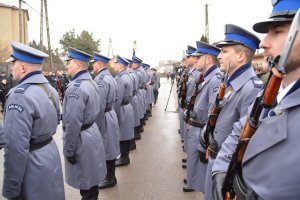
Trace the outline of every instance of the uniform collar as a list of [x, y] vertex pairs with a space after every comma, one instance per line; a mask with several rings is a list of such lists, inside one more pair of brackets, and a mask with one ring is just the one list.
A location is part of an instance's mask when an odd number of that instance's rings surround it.
[[80, 76], [88, 72], [86, 71], [88, 70], [83, 70], [81, 71], [80, 71], [76, 74], [75, 75], [72, 80], [74, 80], [78, 78]]
[[[282, 109], [286, 109], [295, 106], [300, 105], [300, 100], [299, 102], [300, 96], [300, 79], [293, 83], [295, 84], [291, 84], [291, 87], [288, 87], [281, 91], [280, 94], [284, 94], [279, 98], [283, 98], [280, 100], [281, 99], [277, 99], [278, 102], [280, 102], [280, 108]], [[278, 98], [279, 95], [276, 97]], [[286, 89], [288, 90], [285, 90]]]
[[27, 74], [19, 81], [17, 85], [19, 85], [24, 82], [25, 82], [25, 80], [35, 75], [40, 74], [41, 74], [41, 71], [34, 71], [32, 72], [31, 72]]
[[207, 81], [211, 79], [214, 75], [220, 72], [220, 70], [217, 65], [215, 65], [211, 67], [204, 75], [204, 80]]
[[193, 69], [189, 70], [189, 73], [188, 71], [189, 75], [196, 69], [195, 67]]
[[120, 77], [124, 74], [128, 74], [129, 73], [125, 70], [123, 70], [116, 76]]
[[238, 91], [248, 80], [255, 76], [256, 76], [255, 72], [252, 67], [250, 63], [247, 63], [235, 71], [230, 78], [226, 81], [227, 87], [233, 86], [231, 87], [235, 90], [233, 91]]
[[218, 67], [216, 66], [218, 65], [214, 65], [211, 67], [205, 72], [204, 77], [205, 78], [207, 76]]

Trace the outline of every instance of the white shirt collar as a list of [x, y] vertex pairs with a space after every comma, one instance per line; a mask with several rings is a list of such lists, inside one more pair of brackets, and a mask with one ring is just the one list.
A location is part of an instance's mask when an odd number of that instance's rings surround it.
[[277, 103], [279, 104], [284, 97], [292, 87], [293, 87], [296, 82], [297, 81], [294, 81], [285, 88], [284, 89], [282, 84], [281, 84], [278, 95], [277, 96]]

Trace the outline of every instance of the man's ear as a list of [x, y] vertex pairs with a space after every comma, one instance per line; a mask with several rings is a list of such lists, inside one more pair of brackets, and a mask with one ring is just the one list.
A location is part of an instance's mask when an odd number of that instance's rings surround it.
[[28, 68], [27, 64], [23, 63], [21, 63], [20, 69], [22, 73], [26, 73], [27, 71], [27, 66]]

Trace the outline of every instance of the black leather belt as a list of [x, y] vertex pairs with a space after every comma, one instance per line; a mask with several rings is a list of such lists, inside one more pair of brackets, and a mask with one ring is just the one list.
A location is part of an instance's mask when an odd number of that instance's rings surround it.
[[189, 124], [195, 127], [202, 128], [206, 125], [206, 122], [203, 122], [195, 121], [190, 118], [189, 118], [187, 122]]
[[122, 101], [121, 106], [129, 105], [128, 104], [130, 103], [127, 101], [123, 102]]
[[[83, 124], [80, 130], [81, 131], [83, 131], [88, 129], [94, 124], [92, 123], [84, 125]], [[65, 130], [65, 126], [62, 126], [63, 130], [64, 132]]]
[[41, 148], [45, 146], [50, 143], [53, 139], [52, 140], [52, 135], [51, 137], [44, 141], [39, 143], [34, 144], [30, 144], [29, 151], [31, 152]]
[[104, 112], [110, 112], [112, 110], [112, 106], [108, 107], [106, 107]]

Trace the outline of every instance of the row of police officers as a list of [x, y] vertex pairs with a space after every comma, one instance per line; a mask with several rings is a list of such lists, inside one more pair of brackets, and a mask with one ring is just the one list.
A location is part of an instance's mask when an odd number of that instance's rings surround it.
[[[266, 34], [262, 41], [254, 34], [238, 26], [231, 24], [225, 25], [225, 39], [213, 45], [202, 42], [196, 42], [197, 48], [188, 46], [183, 63], [185, 68], [178, 78], [179, 82], [178, 92], [179, 96], [180, 132], [187, 158], [182, 160], [187, 169], [187, 174], [183, 191], [188, 192], [195, 191], [204, 192], [204, 200], [217, 199], [289, 199], [295, 200], [300, 198], [300, 188], [299, 169], [300, 157], [297, 152], [299, 139], [299, 125], [297, 121], [299, 116], [300, 74], [300, 61], [299, 56], [300, 38], [298, 33], [300, 17], [295, 15], [300, 7], [300, 0], [278, 0], [272, 2], [273, 10], [268, 20], [254, 24], [253, 31]], [[258, 48], [264, 49], [264, 56], [269, 58], [270, 78], [265, 85], [256, 75], [251, 63], [255, 53]], [[232, 182], [232, 188], [226, 196], [228, 183], [232, 161], [236, 148], [240, 145], [248, 145], [240, 163], [234, 172]], [[253, 137], [239, 139], [241, 132], [246, 125], [256, 130]], [[257, 111], [259, 120], [255, 125], [249, 122], [254, 122], [255, 113], [250, 111], [258, 107], [259, 103], [263, 110]], [[276, 98], [269, 106], [263, 103], [274, 94]], [[254, 104], [255, 99], [259, 99], [258, 104]], [[291, 51], [286, 47], [292, 44]], [[277, 60], [287, 58], [286, 62]], [[294, 25], [290, 25], [294, 18]], [[279, 91], [275, 90], [277, 84]], [[262, 96], [266, 93], [270, 96]]]
[[[13, 53], [7, 62], [12, 62], [12, 77], [17, 81], [17, 85], [9, 91], [5, 110], [3, 126], [0, 133], [0, 146], [5, 150], [4, 161], [3, 196], [9, 199], [18, 200], [61, 200], [65, 199], [64, 185], [61, 161], [57, 146], [52, 137], [56, 132], [57, 127], [62, 121], [63, 135], [63, 155], [65, 159], [65, 180], [67, 184], [79, 190], [83, 200], [97, 200], [99, 192], [98, 188], [102, 189], [115, 186], [117, 182], [115, 171], [115, 166], [125, 166], [130, 164], [129, 151], [136, 148], [135, 140], [140, 138], [146, 121], [151, 114], [151, 106], [154, 101], [153, 85], [157, 85], [156, 70], [149, 70], [149, 65], [143, 64], [140, 58], [133, 56], [132, 60], [117, 56], [114, 62], [114, 70], [117, 75], [114, 79], [108, 69], [109, 58], [97, 53], [92, 56], [80, 50], [70, 47], [66, 58], [67, 66], [67, 73], [73, 78], [68, 84], [64, 96], [61, 115], [60, 103], [58, 93], [50, 84], [41, 71], [42, 63], [48, 55], [42, 52], [23, 44], [12, 42]], [[87, 70], [90, 62], [93, 67], [94, 80]]]

